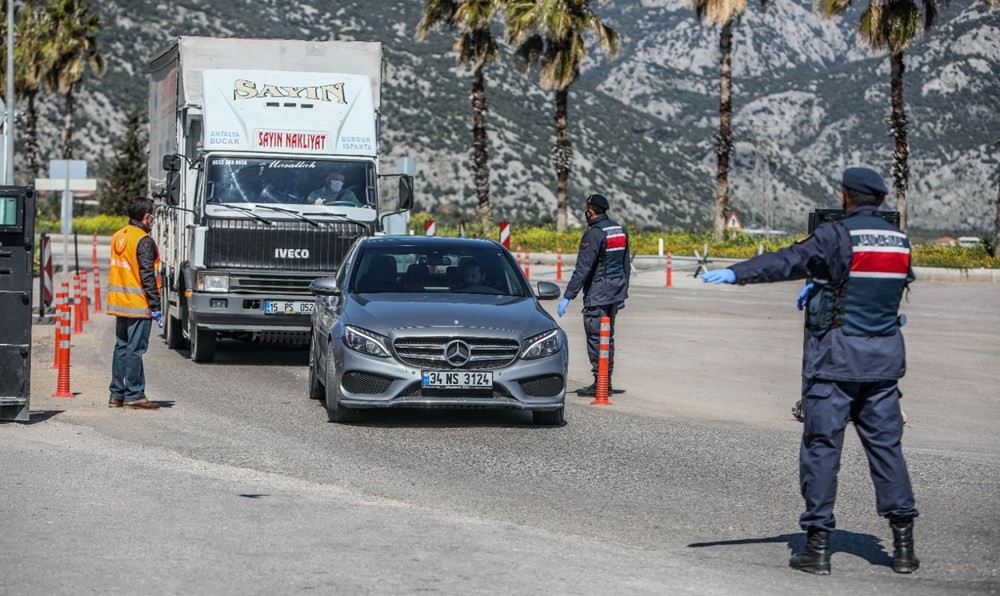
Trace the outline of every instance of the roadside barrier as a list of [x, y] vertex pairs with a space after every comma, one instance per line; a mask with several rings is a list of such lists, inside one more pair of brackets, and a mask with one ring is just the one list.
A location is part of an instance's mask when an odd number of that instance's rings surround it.
[[94, 305], [95, 303], [94, 312], [101, 314], [102, 310], [100, 284], [100, 270], [99, 266], [95, 266], [93, 270], [94, 276]]
[[530, 281], [530, 251], [525, 251], [524, 268], [524, 273], [526, 278]]
[[55, 305], [55, 310], [56, 314], [55, 319], [54, 354], [52, 369], [58, 369], [60, 351], [63, 335], [69, 333], [69, 324], [68, 319], [64, 320], [63, 311], [63, 305], [68, 303], [68, 291], [56, 292]]
[[464, 220], [461, 220], [459, 224], [459, 237], [464, 238], [466, 237], [466, 226]]
[[98, 257], [97, 253], [98, 245], [98, 238], [96, 233], [94, 233], [92, 241], [92, 268], [97, 268], [98, 264]]
[[501, 245], [505, 247], [509, 252], [510, 248], [510, 236], [511, 238], [510, 223], [508, 222], [500, 222], [500, 241]]
[[591, 405], [614, 405], [608, 400], [609, 388], [609, 369], [611, 322], [610, 317], [602, 317], [600, 327], [599, 360], [595, 399], [591, 403]]
[[54, 398], [72, 398], [73, 396], [70, 390], [70, 341], [69, 326], [67, 320], [70, 315], [70, 308], [68, 304], [62, 304], [59, 309], [63, 315], [61, 319], [64, 332], [60, 334], [60, 340], [58, 354], [58, 375], [56, 392], [51, 396]]
[[434, 220], [429, 220], [425, 222], [425, 236], [436, 236], [436, 225]]
[[83, 323], [89, 323], [89, 293], [88, 274], [85, 268], [81, 273], [81, 304]]
[[51, 245], [51, 238], [46, 234], [42, 234], [40, 238], [40, 247], [39, 258], [40, 262], [39, 267], [41, 283], [41, 298], [39, 308], [39, 314], [40, 320], [50, 308], [47, 308], [53, 304], [53, 294], [54, 290]]
[[560, 245], [557, 249], [556, 277], [556, 281], [563, 281], [562, 274], [562, 249]]
[[81, 310], [82, 302], [80, 294], [81, 293], [80, 278], [79, 274], [72, 277], [73, 282], [72, 307], [73, 313], [73, 335], [78, 334], [83, 332], [83, 316]]
[[665, 287], [668, 288], [674, 287], [672, 285], [672, 251], [668, 250], [666, 258], [666, 276]]

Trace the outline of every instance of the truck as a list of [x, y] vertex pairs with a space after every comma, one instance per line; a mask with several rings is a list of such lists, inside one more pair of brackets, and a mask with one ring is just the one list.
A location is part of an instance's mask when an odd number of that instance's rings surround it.
[[[164, 333], [170, 349], [188, 348], [194, 362], [212, 362], [218, 339], [226, 337], [261, 342], [307, 343], [314, 301], [308, 286], [315, 278], [333, 275], [356, 239], [382, 232], [384, 218], [409, 210], [413, 199], [413, 176], [380, 173], [380, 130], [383, 54], [380, 42], [181, 37], [151, 62], [149, 106], [149, 194], [158, 203], [153, 234], [160, 252]], [[398, 190], [382, 190], [389, 180], [398, 180]]]

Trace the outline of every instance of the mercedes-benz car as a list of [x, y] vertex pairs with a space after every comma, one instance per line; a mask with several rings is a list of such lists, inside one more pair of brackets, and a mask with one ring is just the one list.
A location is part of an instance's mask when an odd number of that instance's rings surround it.
[[360, 238], [353, 246], [335, 276], [317, 279], [309, 287], [316, 296], [312, 325], [309, 372], [309, 396], [324, 400], [330, 422], [355, 422], [365, 409], [407, 407], [505, 408], [531, 411], [535, 424], [560, 425], [563, 421], [568, 354], [566, 334], [538, 301], [559, 298], [560, 288], [551, 282], [539, 282], [537, 296], [508, 250], [494, 241], [441, 237], [385, 236]]

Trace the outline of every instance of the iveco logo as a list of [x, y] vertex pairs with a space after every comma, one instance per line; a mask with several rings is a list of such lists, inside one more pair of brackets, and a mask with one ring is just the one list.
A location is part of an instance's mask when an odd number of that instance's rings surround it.
[[444, 348], [444, 356], [446, 361], [454, 367], [460, 367], [465, 365], [471, 358], [471, 349], [468, 344], [461, 340], [455, 340], [446, 344]]
[[299, 249], [275, 248], [275, 258], [284, 258], [305, 259], [309, 258], [310, 253], [308, 249]]

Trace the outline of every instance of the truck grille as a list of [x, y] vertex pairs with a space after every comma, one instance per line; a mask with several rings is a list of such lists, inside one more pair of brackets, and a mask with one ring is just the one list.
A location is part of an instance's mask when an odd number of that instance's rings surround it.
[[240, 294], [289, 295], [295, 295], [310, 296], [309, 286], [312, 281], [323, 274], [318, 272], [316, 274], [305, 276], [285, 276], [270, 274], [238, 273], [230, 274], [230, 292]]
[[[393, 344], [396, 353], [401, 360], [411, 366], [423, 368], [452, 368], [477, 370], [502, 368], [512, 363], [516, 358], [521, 347], [517, 341], [505, 339], [469, 337], [409, 337], [396, 339]], [[445, 345], [457, 339], [464, 341], [471, 349], [471, 357], [465, 365], [456, 367], [446, 361], [444, 353]]]
[[209, 218], [206, 236], [205, 265], [209, 268], [271, 271], [335, 271], [351, 246], [357, 238], [366, 235], [366, 227], [356, 223], [316, 219], [318, 226], [314, 226], [304, 221], [273, 220], [273, 226], [251, 219]]

